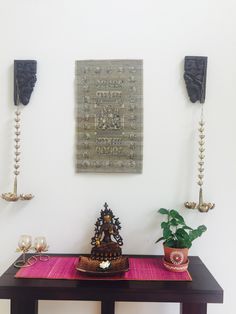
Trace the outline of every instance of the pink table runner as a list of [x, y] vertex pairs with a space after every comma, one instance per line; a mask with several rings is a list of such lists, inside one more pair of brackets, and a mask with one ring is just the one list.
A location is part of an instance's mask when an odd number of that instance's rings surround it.
[[51, 256], [47, 262], [37, 261], [33, 266], [26, 268], [22, 268], [16, 273], [15, 278], [29, 278], [52, 279], [86, 280], [143, 280], [166, 281], [191, 281], [192, 279], [189, 273], [185, 272], [179, 273], [171, 272], [165, 269], [162, 263], [161, 258], [129, 258], [129, 271], [122, 274], [109, 277], [95, 277], [89, 276], [78, 271], [76, 269], [79, 259], [78, 257], [61, 257]]

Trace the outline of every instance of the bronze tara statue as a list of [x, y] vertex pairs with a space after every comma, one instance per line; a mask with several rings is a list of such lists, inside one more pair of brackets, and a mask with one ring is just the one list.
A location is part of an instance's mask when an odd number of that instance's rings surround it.
[[91, 238], [91, 243], [93, 247], [91, 251], [91, 258], [93, 259], [105, 261], [108, 260], [114, 260], [122, 255], [121, 247], [119, 247], [123, 245], [123, 240], [118, 231], [121, 229], [119, 218], [115, 218], [115, 217], [111, 209], [108, 208], [108, 204], [106, 202], [104, 205], [104, 209], [101, 210], [100, 216], [97, 220], [95, 224], [95, 235]]
[[76, 268], [79, 271], [83, 273], [95, 276], [108, 276], [115, 275], [119, 273], [127, 272], [129, 269], [129, 262], [127, 257], [122, 256], [122, 252], [121, 247], [123, 244], [123, 240], [118, 231], [121, 229], [119, 218], [115, 218], [115, 216], [110, 208], [108, 208], [108, 204], [106, 202], [104, 205], [104, 209], [101, 209], [100, 216], [97, 220], [95, 224], [95, 233], [91, 240], [92, 248], [90, 256], [80, 256], [78, 264]]

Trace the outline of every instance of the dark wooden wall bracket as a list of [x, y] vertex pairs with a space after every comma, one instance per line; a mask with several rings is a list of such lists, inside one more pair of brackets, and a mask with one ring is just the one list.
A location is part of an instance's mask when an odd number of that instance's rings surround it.
[[206, 86], [207, 64], [207, 57], [197, 56], [187, 56], [185, 57], [184, 68], [184, 78], [186, 85], [187, 90], [190, 100], [194, 103], [198, 101], [201, 103], [205, 103]]
[[36, 77], [37, 67], [37, 61], [33, 60], [15, 60], [14, 63], [14, 104], [17, 106], [21, 104], [26, 105], [29, 103], [31, 95], [37, 79]]

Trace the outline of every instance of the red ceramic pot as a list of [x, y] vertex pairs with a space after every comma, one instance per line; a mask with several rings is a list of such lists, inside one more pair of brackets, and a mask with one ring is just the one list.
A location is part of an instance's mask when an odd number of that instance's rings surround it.
[[173, 248], [164, 246], [164, 257], [166, 261], [175, 265], [179, 265], [186, 264], [188, 261], [188, 248]]
[[187, 271], [189, 262], [188, 260], [187, 263], [183, 264], [176, 265], [172, 263], [167, 262], [164, 257], [163, 259], [163, 264], [166, 269], [173, 272], [182, 272]]

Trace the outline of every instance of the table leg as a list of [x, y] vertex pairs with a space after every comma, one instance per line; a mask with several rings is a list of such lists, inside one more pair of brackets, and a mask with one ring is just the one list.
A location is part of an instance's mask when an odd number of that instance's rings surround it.
[[38, 314], [38, 300], [27, 299], [21, 298], [18, 299], [16, 298], [12, 299], [11, 300], [11, 307], [10, 305], [11, 310], [10, 313], [13, 314]]
[[180, 305], [180, 314], [207, 314], [207, 303], [183, 303], [181, 304]]
[[115, 302], [111, 300], [112, 301], [108, 300], [105, 300], [107, 301], [102, 301], [101, 304], [101, 314], [115, 314]]

